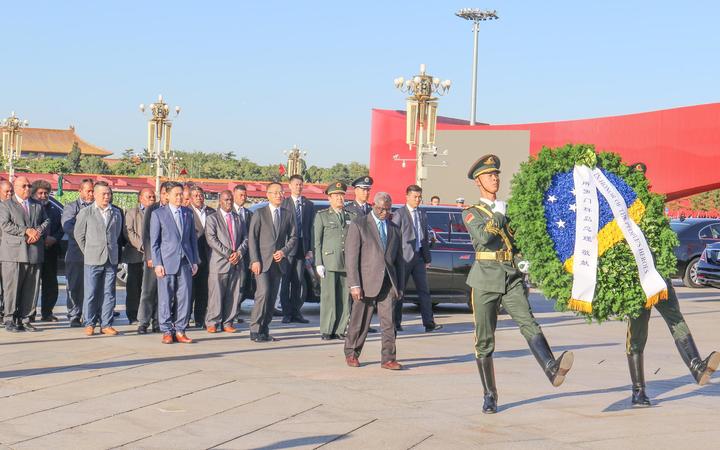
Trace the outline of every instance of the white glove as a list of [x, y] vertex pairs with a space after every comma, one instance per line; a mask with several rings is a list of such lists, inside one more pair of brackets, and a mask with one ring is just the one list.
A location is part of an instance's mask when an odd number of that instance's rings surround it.
[[518, 269], [521, 273], [526, 274], [529, 272], [530, 266], [530, 262], [526, 260], [525, 260], [518, 262]]
[[318, 275], [322, 278], [326, 277], [325, 276], [325, 268], [323, 265], [319, 265], [317, 266], [316, 267], [316, 271]]

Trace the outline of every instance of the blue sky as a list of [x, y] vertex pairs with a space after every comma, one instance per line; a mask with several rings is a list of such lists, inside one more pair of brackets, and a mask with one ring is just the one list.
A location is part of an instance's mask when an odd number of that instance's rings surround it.
[[64, 128], [73, 123], [83, 138], [119, 153], [126, 148], [142, 149], [146, 140], [146, 124], [137, 104], [154, 102], [158, 94], [184, 108], [174, 127], [175, 149], [232, 152], [262, 163], [280, 162], [283, 150], [297, 144], [308, 151], [310, 164], [326, 165], [354, 160], [368, 163], [371, 108], [403, 109], [405, 96], [393, 88], [394, 77], [415, 75], [421, 62], [427, 64], [429, 74], [453, 81], [451, 92], [439, 102], [442, 116], [469, 118], [472, 42], [471, 24], [453, 15], [461, 7], [496, 8], [501, 20], [482, 25], [480, 35], [478, 120], [496, 124], [561, 120], [621, 114], [718, 101], [720, 35], [717, 31], [720, 2], [610, 1], [448, 1], [384, 2], [270, 1], [180, 1], [10, 2], [4, 5], [1, 30], [4, 37], [0, 113], [6, 116], [12, 109], [36, 127]]

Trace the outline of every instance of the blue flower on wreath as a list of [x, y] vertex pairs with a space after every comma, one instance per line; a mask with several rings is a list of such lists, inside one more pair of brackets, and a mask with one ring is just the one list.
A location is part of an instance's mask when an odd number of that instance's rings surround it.
[[[575, 224], [576, 220], [573, 170], [554, 174], [550, 185], [545, 193], [543, 203], [547, 232], [551, 239], [559, 261], [563, 263], [573, 256], [575, 241]], [[604, 174], [620, 193], [629, 208], [637, 200], [637, 195], [633, 190], [623, 179], [616, 175], [601, 169]], [[598, 193], [599, 207], [599, 231], [615, 220], [609, 205], [602, 195]]]

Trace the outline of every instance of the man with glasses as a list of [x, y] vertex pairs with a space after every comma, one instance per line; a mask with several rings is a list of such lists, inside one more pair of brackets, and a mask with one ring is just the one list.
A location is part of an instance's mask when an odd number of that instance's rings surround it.
[[70, 327], [82, 327], [81, 319], [84, 294], [84, 257], [78, 246], [74, 236], [74, 229], [77, 216], [81, 209], [91, 205], [94, 200], [93, 190], [94, 182], [90, 179], [82, 179], [79, 189], [79, 199], [64, 206], [61, 221], [63, 230], [68, 238], [67, 249], [65, 257], [65, 267], [67, 282], [66, 296], [67, 311]]
[[404, 289], [404, 266], [402, 258], [401, 231], [389, 218], [392, 202], [390, 195], [381, 191], [375, 195], [373, 208], [370, 214], [356, 219], [350, 223], [345, 241], [345, 264], [347, 272], [347, 282], [353, 302], [344, 349], [347, 365], [351, 367], [360, 367], [359, 357], [366, 339], [374, 308], [377, 307], [381, 329], [381, 368], [398, 371], [403, 368], [396, 360], [396, 333], [393, 322], [393, 303], [402, 298]]
[[268, 342], [276, 340], [269, 334], [269, 325], [272, 319], [274, 302], [277, 296], [282, 276], [290, 270], [290, 262], [295, 254], [297, 239], [296, 224], [294, 211], [282, 207], [283, 193], [281, 184], [277, 182], [271, 182], [267, 187], [268, 205], [256, 210], [252, 217], [248, 237], [250, 268], [256, 279], [255, 303], [252, 311], [250, 329], [250, 339], [255, 342]]
[[[13, 193], [13, 188], [11, 183], [5, 179], [0, 182], [0, 203], [8, 200], [12, 197]], [[0, 265], [0, 328], [4, 328], [4, 295], [2, 290], [1, 267], [1, 262]], [[2, 229], [0, 226], [0, 243], [2, 238]]]
[[40, 270], [41, 288], [41, 322], [55, 322], [59, 321], [53, 314], [53, 310], [57, 302], [58, 296], [57, 265], [60, 247], [60, 242], [64, 233], [61, 224], [61, 210], [50, 203], [49, 196], [51, 189], [50, 183], [44, 180], [36, 180], [32, 185], [31, 190], [33, 199], [41, 205], [50, 222], [44, 241], [44, 260]]
[[[40, 269], [44, 255], [44, 236], [49, 226], [49, 221], [42, 207], [30, 198], [31, 185], [25, 176], [17, 177], [14, 183], [15, 194], [11, 199], [0, 204], [0, 224], [3, 234], [3, 238], [0, 244], [0, 261], [2, 261], [2, 269], [3, 290], [5, 294], [5, 327], [7, 331], [37, 331], [29, 321], [35, 313], [39, 283]], [[18, 321], [12, 321], [15, 316]]]

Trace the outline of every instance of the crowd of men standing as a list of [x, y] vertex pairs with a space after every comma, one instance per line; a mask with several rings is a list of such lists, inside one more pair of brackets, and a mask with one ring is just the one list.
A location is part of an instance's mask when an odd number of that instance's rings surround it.
[[[158, 199], [149, 187], [138, 192], [138, 205], [125, 211], [112, 204], [112, 189], [106, 182], [83, 179], [76, 199], [61, 210], [50, 203], [51, 184], [41, 179], [31, 184], [26, 177], [19, 177], [12, 183], [0, 181], [0, 244], [2, 324], [8, 332], [35, 331], [37, 297], [41, 297], [40, 322], [58, 322], [53, 312], [58, 297], [57, 266], [63, 234], [67, 236], [65, 267], [67, 282], [67, 315], [70, 327], [84, 328], [85, 335], [115, 335], [116, 280], [119, 262], [127, 264], [126, 313], [129, 324], [137, 324], [137, 334], [162, 333], [162, 343], [193, 342], [186, 334], [192, 316], [194, 327], [211, 332], [237, 332], [241, 302], [250, 294], [251, 276], [255, 279], [254, 304], [250, 319], [250, 338], [256, 342], [274, 341], [268, 329], [274, 315], [281, 315], [283, 323], [309, 323], [300, 310], [307, 297], [306, 271], [319, 276], [321, 291], [321, 339], [354, 339], [350, 346], [359, 352], [358, 333], [374, 332], [369, 326], [373, 311], [381, 305], [390, 305], [379, 310], [384, 341], [394, 337], [401, 326], [402, 289], [396, 289], [390, 302], [357, 294], [348, 281], [365, 261], [346, 262], [346, 239], [352, 220], [368, 216], [387, 224], [394, 249], [394, 230], [399, 233], [400, 258], [387, 260], [393, 276], [386, 281], [403, 286], [411, 275], [418, 289], [425, 331], [439, 329], [432, 318], [425, 266], [430, 262], [427, 218], [418, 211], [422, 190], [416, 186], [408, 187], [408, 206], [392, 218], [384, 210], [376, 214], [369, 202], [372, 178], [365, 176], [354, 181], [355, 201], [345, 203], [346, 184], [339, 182], [330, 184], [326, 191], [330, 205], [316, 215], [314, 203], [303, 195], [303, 178], [294, 175], [288, 182], [290, 195], [286, 197], [280, 182], [267, 185], [267, 205], [253, 212], [246, 208], [247, 188], [241, 184], [219, 194], [218, 210], [205, 205], [205, 193], [200, 185], [163, 182]], [[352, 325], [351, 301], [368, 300], [354, 329]], [[376, 228], [377, 242], [385, 247], [388, 230]], [[386, 204], [389, 200], [384, 193], [375, 203]], [[279, 294], [281, 311], [274, 307]]]

